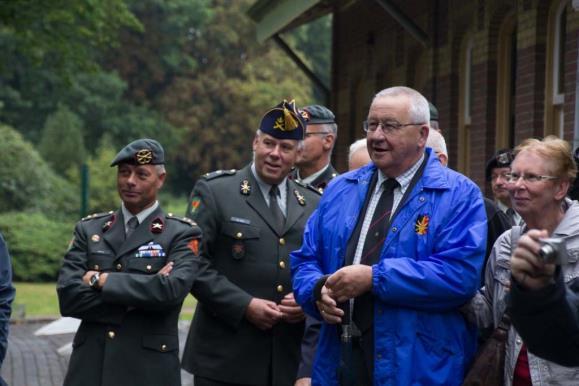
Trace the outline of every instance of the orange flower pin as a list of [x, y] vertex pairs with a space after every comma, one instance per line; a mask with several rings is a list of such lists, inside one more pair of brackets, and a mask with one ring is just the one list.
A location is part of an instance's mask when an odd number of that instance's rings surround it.
[[415, 230], [418, 235], [425, 235], [427, 232], [429, 224], [429, 216], [425, 214], [418, 216], [416, 223], [415, 224]]

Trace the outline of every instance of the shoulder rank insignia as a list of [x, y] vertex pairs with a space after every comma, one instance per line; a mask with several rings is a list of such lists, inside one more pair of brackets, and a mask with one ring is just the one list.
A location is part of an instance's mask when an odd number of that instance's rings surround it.
[[212, 172], [207, 173], [201, 176], [207, 180], [210, 180], [218, 177], [234, 175], [238, 171], [235, 169], [232, 169], [228, 170], [219, 170]]
[[298, 202], [301, 206], [305, 206], [306, 202], [305, 198], [296, 188], [294, 191], [294, 194]]
[[171, 219], [179, 221], [183, 223], [188, 224], [193, 227], [193, 226], [197, 226], [197, 223], [189, 218], [187, 217], [180, 217], [176, 216], [172, 213], [167, 213], [166, 216], [167, 219]]
[[110, 212], [94, 213], [82, 218], [81, 221], [85, 221], [87, 220], [99, 218], [104, 216], [109, 215], [115, 213], [112, 211], [108, 211]]
[[243, 180], [241, 184], [240, 189], [241, 194], [248, 196], [249, 195], [251, 191], [251, 187], [248, 180], [246, 179], [244, 180]]
[[163, 232], [164, 228], [164, 224], [163, 220], [159, 217], [157, 217], [151, 222], [150, 227], [150, 232], [155, 234], [159, 234]]
[[415, 228], [416, 234], [421, 235], [425, 235], [427, 232], [429, 224], [429, 216], [426, 214], [421, 214], [423, 215], [419, 215], [417, 219], [415, 224]]

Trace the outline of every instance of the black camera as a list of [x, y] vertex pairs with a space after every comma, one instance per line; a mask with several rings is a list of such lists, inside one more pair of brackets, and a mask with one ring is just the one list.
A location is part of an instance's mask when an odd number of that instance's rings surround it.
[[562, 238], [547, 238], [545, 239], [540, 239], [541, 249], [540, 247], [539, 255], [545, 263], [560, 265], [568, 263], [568, 255], [565, 240]]

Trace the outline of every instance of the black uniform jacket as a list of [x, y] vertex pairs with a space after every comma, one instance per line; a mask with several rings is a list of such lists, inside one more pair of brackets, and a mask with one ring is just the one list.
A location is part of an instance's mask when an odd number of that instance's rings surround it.
[[294, 385], [300, 356], [300, 344], [304, 329], [304, 323], [291, 324], [282, 321], [267, 331], [262, 331], [249, 322], [245, 317], [246, 308], [253, 297], [272, 300], [279, 304], [283, 297], [292, 290], [288, 254], [301, 246], [303, 232], [306, 222], [318, 203], [320, 195], [288, 179], [287, 204], [287, 217], [284, 229], [277, 232], [270, 211], [249, 166], [239, 171], [213, 172], [198, 181], [192, 193], [191, 217], [202, 227], [204, 234], [202, 256], [210, 260], [210, 267], [199, 276], [193, 285], [192, 293], [199, 301], [189, 334], [183, 358], [183, 367], [194, 374], [223, 382], [259, 385]]
[[[179, 347], [177, 322], [182, 303], [190, 289], [197, 271], [199, 255], [194, 252], [200, 242], [201, 230], [188, 219], [179, 219], [165, 214], [159, 207], [141, 223], [126, 241], [122, 212], [94, 215], [79, 222], [76, 226], [73, 240], [64, 260], [58, 279], [57, 290], [62, 315], [80, 318], [82, 322], [73, 342], [73, 351], [64, 385], [95, 386], [174, 386], [181, 385], [178, 352]], [[102, 291], [93, 290], [81, 280], [87, 270], [110, 272]], [[173, 270], [167, 277], [156, 274], [169, 260], [174, 262]]]

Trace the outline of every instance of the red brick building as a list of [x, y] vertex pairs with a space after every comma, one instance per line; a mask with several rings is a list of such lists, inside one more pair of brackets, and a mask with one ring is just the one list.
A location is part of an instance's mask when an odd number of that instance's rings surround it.
[[468, 175], [482, 187], [484, 183], [484, 164], [497, 148], [516, 146], [524, 138], [555, 134], [571, 142], [574, 148], [579, 145], [579, 102], [576, 97], [578, 88], [579, 0], [266, 0], [258, 0], [248, 13], [257, 23], [258, 38], [262, 40], [269, 38], [279, 39], [277, 34], [330, 13], [333, 18], [332, 82], [329, 88], [329, 106], [336, 114], [339, 126], [338, 143], [335, 152], [335, 163], [340, 170], [346, 170], [348, 145], [356, 139], [363, 137], [362, 124], [374, 94], [384, 88], [396, 85], [407, 85], [421, 92], [438, 107], [441, 127], [447, 141], [450, 157], [450, 166]]

